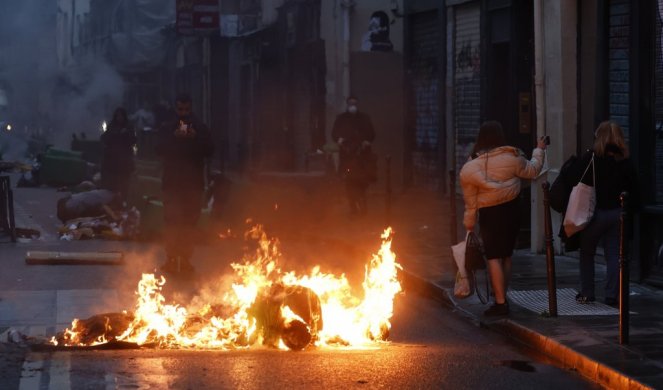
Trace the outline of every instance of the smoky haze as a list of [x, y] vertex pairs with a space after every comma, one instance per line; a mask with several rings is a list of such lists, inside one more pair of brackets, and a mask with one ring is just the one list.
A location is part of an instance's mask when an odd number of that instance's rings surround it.
[[[72, 10], [61, 9], [61, 5], [70, 2], [34, 0], [8, 1], [3, 0], [0, 5], [0, 88], [4, 89], [7, 96], [6, 116], [14, 126], [14, 143], [33, 135], [39, 135], [59, 147], [68, 147], [72, 133], [86, 133], [89, 139], [99, 137], [101, 123], [110, 113], [113, 107], [121, 102], [124, 88], [121, 76], [99, 56], [94, 59], [81, 59], [77, 53], [70, 55], [72, 49], [77, 49], [71, 43], [72, 15], [63, 16]], [[10, 149], [19, 150], [18, 144]]]

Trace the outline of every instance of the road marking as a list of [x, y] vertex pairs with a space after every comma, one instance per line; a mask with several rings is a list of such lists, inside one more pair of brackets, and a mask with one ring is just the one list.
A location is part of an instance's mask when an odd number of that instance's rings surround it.
[[51, 361], [49, 373], [49, 379], [48, 388], [56, 390], [64, 389], [71, 389], [70, 377], [71, 365], [71, 352], [59, 352], [51, 355]]
[[42, 376], [44, 363], [43, 354], [39, 353], [29, 353], [26, 357], [22, 367], [21, 376], [19, 386], [19, 390], [33, 390], [42, 388], [40, 385]]
[[37, 390], [42, 389], [65, 390], [71, 389], [71, 382], [70, 378], [71, 366], [71, 356], [70, 352], [58, 352], [54, 353], [29, 353], [26, 357], [22, 367], [21, 375], [19, 385], [19, 390]]

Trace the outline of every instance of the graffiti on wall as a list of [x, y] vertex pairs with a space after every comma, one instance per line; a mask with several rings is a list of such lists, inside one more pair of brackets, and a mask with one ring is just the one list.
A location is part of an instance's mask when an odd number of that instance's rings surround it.
[[390, 23], [389, 16], [383, 11], [375, 11], [371, 16], [368, 26], [368, 31], [364, 34], [361, 47], [362, 51], [379, 51], [388, 52], [393, 51], [393, 45], [390, 39]]
[[[478, 130], [480, 118], [480, 49], [478, 43], [466, 42], [459, 46], [456, 55], [455, 71], [454, 118], [457, 140], [457, 145], [465, 145], [474, 142]], [[467, 156], [461, 155], [465, 148], [459, 147], [457, 150], [457, 160], [464, 161]]]
[[480, 50], [478, 45], [473, 47], [470, 42], [465, 42], [461, 47], [456, 56], [456, 72], [471, 72], [478, 75], [480, 68]]

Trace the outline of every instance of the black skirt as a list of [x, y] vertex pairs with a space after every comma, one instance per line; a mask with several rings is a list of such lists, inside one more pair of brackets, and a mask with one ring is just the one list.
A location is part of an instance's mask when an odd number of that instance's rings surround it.
[[513, 253], [514, 248], [520, 227], [520, 200], [517, 196], [515, 199], [498, 205], [479, 209], [479, 219], [480, 235], [483, 242], [486, 258], [491, 259], [510, 257]]

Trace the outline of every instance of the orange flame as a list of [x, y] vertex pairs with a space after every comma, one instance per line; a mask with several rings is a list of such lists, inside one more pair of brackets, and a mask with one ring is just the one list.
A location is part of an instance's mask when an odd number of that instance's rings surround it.
[[[252, 256], [245, 255], [243, 263], [233, 263], [235, 281], [231, 289], [222, 296], [220, 303], [206, 305], [196, 311], [174, 304], [167, 304], [161, 292], [166, 280], [153, 274], [143, 274], [137, 290], [138, 299], [133, 314], [126, 313], [128, 324], [122, 334], [109, 335], [113, 325], [105, 318], [104, 331], [92, 340], [83, 334], [90, 336], [90, 330], [83, 327], [78, 319], [73, 320], [71, 328], [65, 330], [60, 339], [52, 338], [52, 344], [75, 345], [95, 345], [113, 340], [133, 342], [142, 345], [149, 344], [161, 347], [187, 347], [231, 349], [248, 347], [260, 343], [267, 343], [270, 337], [266, 330], [260, 331], [261, 322], [274, 320], [285, 329], [293, 322], [311, 332], [310, 343], [318, 347], [335, 346], [366, 347], [387, 339], [393, 310], [393, 300], [401, 290], [396, 271], [401, 268], [391, 248], [392, 228], [387, 228], [382, 235], [382, 246], [366, 266], [363, 286], [364, 298], [360, 299], [352, 295], [351, 288], [345, 275], [337, 276], [321, 272], [320, 266], [315, 266], [308, 275], [299, 276], [292, 272], [284, 273], [276, 266], [280, 254], [277, 240], [268, 237], [259, 225], [247, 232], [246, 238], [257, 240], [258, 246]], [[319, 300], [319, 306], [311, 301], [311, 294], [306, 295], [309, 310], [305, 315], [280, 299], [288, 290], [313, 291]], [[280, 338], [271, 345], [284, 349], [288, 349]], [[318, 306], [322, 317], [310, 313]], [[279, 308], [275, 313], [270, 310], [271, 304]], [[309, 326], [315, 320], [315, 326]]]

